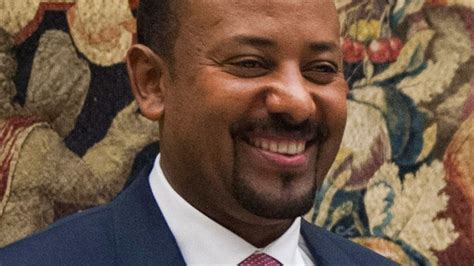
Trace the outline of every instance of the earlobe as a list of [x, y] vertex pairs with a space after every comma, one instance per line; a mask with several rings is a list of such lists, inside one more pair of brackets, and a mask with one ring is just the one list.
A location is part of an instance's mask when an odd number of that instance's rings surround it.
[[164, 79], [166, 78], [168, 71], [166, 63], [148, 47], [140, 44], [135, 44], [128, 50], [127, 57], [127, 68], [133, 93], [143, 115], [149, 119], [154, 120], [159, 120], [162, 116], [164, 112], [164, 98], [165, 84]]

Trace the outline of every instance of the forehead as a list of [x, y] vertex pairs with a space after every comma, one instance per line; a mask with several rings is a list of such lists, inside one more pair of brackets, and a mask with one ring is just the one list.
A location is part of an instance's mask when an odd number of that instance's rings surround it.
[[248, 34], [269, 37], [279, 37], [284, 36], [288, 38], [302, 38], [308, 41], [331, 41], [339, 38], [339, 24], [335, 7], [333, 2], [329, 0], [318, 0], [314, 1], [302, 0], [189, 0], [181, 2], [178, 13], [180, 28], [178, 36], [191, 34], [196, 38], [201, 38], [203, 42], [218, 38], [235, 35], [244, 35]]

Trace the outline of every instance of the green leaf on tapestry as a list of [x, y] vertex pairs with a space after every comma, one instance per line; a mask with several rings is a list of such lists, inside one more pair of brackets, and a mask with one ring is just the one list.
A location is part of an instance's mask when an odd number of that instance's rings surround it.
[[410, 128], [412, 121], [412, 117], [410, 113], [409, 104], [408, 99], [396, 90], [389, 88], [384, 88], [385, 98], [386, 104], [387, 104], [385, 113], [387, 125], [389, 131], [390, 141], [392, 153], [392, 157], [395, 161], [398, 159], [403, 157], [403, 154], [408, 143], [410, 138]]
[[425, 127], [426, 116], [418, 110], [417, 107], [410, 98], [392, 87], [384, 88], [386, 103], [387, 103], [385, 116], [389, 133], [392, 152], [392, 160], [405, 171], [415, 164], [416, 160], [421, 152], [423, 147], [423, 131]]
[[404, 73], [409, 73], [418, 69], [425, 61], [425, 53], [428, 46], [435, 33], [433, 30], [424, 30], [416, 33], [409, 39], [403, 48], [397, 60], [393, 63], [384, 71], [380, 73], [372, 78], [372, 82], [381, 82], [392, 78]]
[[395, 27], [402, 23], [407, 16], [414, 13], [420, 11], [423, 6], [425, 2], [425, 0], [397, 0], [394, 8], [390, 15], [390, 22], [393, 27]]

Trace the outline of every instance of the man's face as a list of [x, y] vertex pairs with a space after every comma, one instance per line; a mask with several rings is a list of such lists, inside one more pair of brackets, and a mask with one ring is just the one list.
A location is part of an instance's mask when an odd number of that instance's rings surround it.
[[316, 188], [320, 185], [337, 152], [344, 129], [346, 116], [346, 84], [343, 77], [338, 23], [335, 9], [331, 1], [264, 1], [246, 0], [210, 1], [188, 1], [178, 10], [179, 30], [174, 53], [173, 75], [168, 80], [164, 94], [164, 113], [161, 126], [162, 167], [172, 186], [190, 203], [214, 219], [236, 219], [250, 223], [280, 219], [290, 219], [303, 214], [311, 207]]

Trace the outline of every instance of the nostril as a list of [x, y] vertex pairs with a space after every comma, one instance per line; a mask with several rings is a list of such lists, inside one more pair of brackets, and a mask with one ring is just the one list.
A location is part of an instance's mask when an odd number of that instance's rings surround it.
[[276, 122], [278, 120], [282, 127], [289, 128], [299, 127], [301, 123], [301, 121], [297, 121], [293, 116], [287, 113], [274, 113], [269, 115], [273, 116]]
[[296, 121], [291, 115], [284, 113], [273, 113], [275, 114], [270, 114], [270, 118], [272, 122], [272, 126], [275, 131], [286, 132], [297, 132], [303, 136], [311, 135], [316, 127], [314, 124], [315, 122], [308, 119], [301, 121]]
[[284, 84], [280, 84], [280, 86], [274, 86], [269, 90], [267, 92], [265, 96], [265, 105], [269, 113], [281, 114], [289, 124], [297, 124], [309, 119], [315, 118], [317, 109], [314, 97], [304, 86], [284, 86]]

